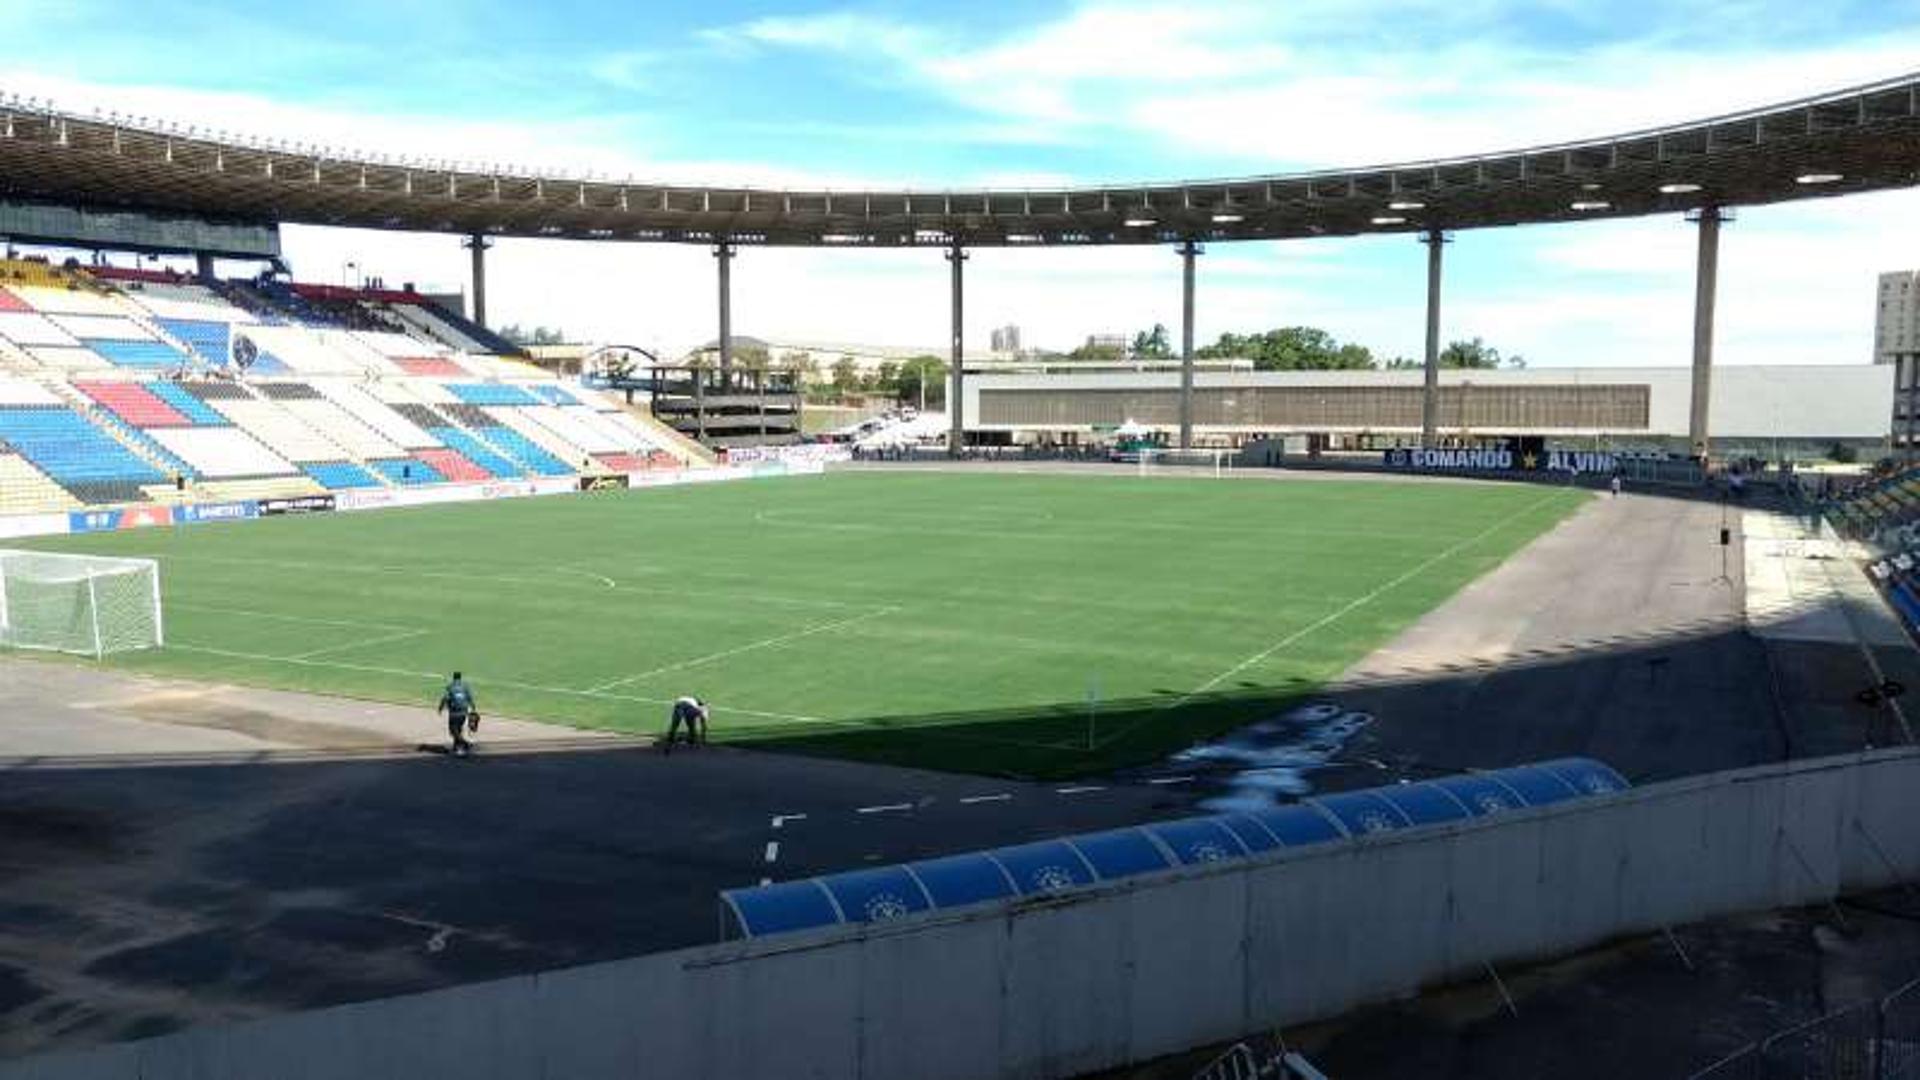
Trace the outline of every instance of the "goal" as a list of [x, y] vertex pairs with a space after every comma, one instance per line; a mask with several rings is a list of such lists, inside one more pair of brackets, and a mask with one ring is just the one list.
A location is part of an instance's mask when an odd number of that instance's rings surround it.
[[1139, 475], [1146, 476], [1152, 473], [1176, 470], [1186, 473], [1218, 477], [1231, 470], [1239, 451], [1223, 448], [1143, 448], [1138, 455]]
[[158, 565], [151, 559], [115, 558], [0, 549], [0, 647], [71, 652], [100, 658], [110, 654], [159, 647], [164, 643]]

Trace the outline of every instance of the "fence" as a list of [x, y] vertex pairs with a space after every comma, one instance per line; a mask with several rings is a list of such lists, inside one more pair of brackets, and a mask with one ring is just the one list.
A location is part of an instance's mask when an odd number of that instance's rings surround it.
[[1693, 1074], [1690, 1080], [1920, 1080], [1920, 980], [1912, 981], [1878, 1001], [1867, 1001], [1784, 1030], [1745, 1047]]

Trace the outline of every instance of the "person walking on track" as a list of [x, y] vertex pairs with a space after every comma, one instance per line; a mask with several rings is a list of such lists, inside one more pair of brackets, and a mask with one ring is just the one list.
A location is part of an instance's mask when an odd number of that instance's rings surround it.
[[468, 731], [477, 730], [479, 715], [473, 693], [464, 680], [461, 672], [455, 671], [444, 691], [436, 712], [446, 714], [451, 741], [448, 753], [455, 756], [468, 756], [472, 745], [465, 736]]

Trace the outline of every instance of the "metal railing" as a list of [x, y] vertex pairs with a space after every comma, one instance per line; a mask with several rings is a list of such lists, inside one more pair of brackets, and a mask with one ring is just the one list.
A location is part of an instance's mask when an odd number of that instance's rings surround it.
[[1690, 1075], [1689, 1080], [1920, 1080], [1920, 982], [1918, 978], [1879, 1000], [1864, 1002], [1775, 1033], [1764, 1040], [1747, 1046]]

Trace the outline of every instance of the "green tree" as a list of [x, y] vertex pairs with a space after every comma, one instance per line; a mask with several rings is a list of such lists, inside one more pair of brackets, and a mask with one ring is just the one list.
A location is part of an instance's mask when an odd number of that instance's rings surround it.
[[1257, 370], [1345, 370], [1368, 369], [1376, 366], [1370, 350], [1358, 344], [1338, 342], [1333, 336], [1320, 328], [1298, 326], [1281, 328], [1251, 335], [1222, 334], [1217, 343], [1196, 350], [1197, 357], [1218, 359], [1239, 358], [1251, 360]]
[[1517, 354], [1503, 358], [1499, 350], [1485, 343], [1482, 338], [1476, 336], [1470, 340], [1458, 340], [1450, 343], [1440, 354], [1439, 363], [1442, 368], [1457, 369], [1496, 369], [1502, 367], [1521, 369], [1526, 367], [1526, 360]]
[[918, 404], [923, 401], [928, 408], [940, 407], [944, 400], [947, 366], [938, 356], [920, 355], [908, 359], [900, 365], [891, 387], [892, 396], [899, 402]]
[[1146, 358], [1167, 358], [1172, 355], [1167, 328], [1162, 324], [1156, 322], [1150, 331], [1138, 331], [1133, 340], [1132, 351], [1135, 356]]
[[832, 385], [837, 394], [843, 398], [853, 392], [859, 386], [859, 377], [857, 365], [851, 356], [842, 355], [831, 367]]
[[1079, 361], [1110, 361], [1124, 359], [1125, 350], [1121, 346], [1113, 345], [1105, 345], [1083, 344], [1066, 355], [1068, 359]]

